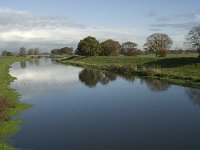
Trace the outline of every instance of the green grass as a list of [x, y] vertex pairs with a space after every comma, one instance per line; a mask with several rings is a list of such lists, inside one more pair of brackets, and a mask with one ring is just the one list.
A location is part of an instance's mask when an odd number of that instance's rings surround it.
[[[10, 83], [14, 81], [15, 78], [10, 76], [9, 71], [9, 66], [13, 63], [17, 61], [22, 61], [26, 60], [25, 58], [15, 57], [0, 57], [0, 136], [6, 136], [11, 134], [14, 133], [20, 129], [19, 124], [20, 123], [23, 121], [19, 120], [10, 120], [10, 118], [18, 114], [23, 110], [28, 109], [26, 108], [31, 107], [27, 104], [21, 103], [19, 100], [19, 96], [20, 96], [17, 92], [9, 87]], [[0, 141], [0, 149], [7, 150], [13, 149], [13, 148], [2, 141]]]
[[165, 81], [171, 83], [200, 88], [200, 58], [197, 58], [198, 54], [172, 54], [170, 55], [169, 55], [165, 58], [156, 58], [155, 55], [142, 55], [135, 57], [120, 56], [118, 57], [99, 57], [101, 56], [95, 57], [73, 56], [69, 56], [58, 60], [58, 62], [65, 64], [78, 65], [76, 66], [88, 67], [105, 70], [114, 72], [122, 74], [130, 74], [160, 79]]
[[15, 150], [13, 147], [9, 145], [4, 142], [0, 141], [0, 150]]

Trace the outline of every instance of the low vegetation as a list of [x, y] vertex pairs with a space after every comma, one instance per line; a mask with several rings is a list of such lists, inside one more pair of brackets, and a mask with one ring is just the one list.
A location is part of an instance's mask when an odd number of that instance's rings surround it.
[[[23, 110], [29, 107], [29, 105], [22, 103], [19, 100], [18, 102], [19, 96], [19, 94], [15, 91], [9, 87], [10, 83], [16, 78], [10, 76], [9, 73], [9, 67], [11, 63], [18, 61], [24, 61], [25, 59], [26, 58], [14, 57], [0, 57], [0, 136], [6, 136], [15, 132], [20, 129], [19, 125], [17, 124], [21, 123], [21, 120], [10, 120], [10, 117], [14, 116], [21, 112]], [[2, 141], [0, 143], [0, 149], [8, 150], [13, 149]]]

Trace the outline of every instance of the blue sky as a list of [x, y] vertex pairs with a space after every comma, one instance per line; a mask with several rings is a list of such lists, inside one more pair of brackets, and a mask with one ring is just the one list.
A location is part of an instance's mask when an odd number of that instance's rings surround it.
[[0, 0], [0, 50], [8, 49], [13, 50], [23, 46], [29, 48], [34, 47], [38, 47], [43, 50], [50, 50], [54, 48], [66, 46], [73, 46], [75, 49], [79, 40], [89, 35], [94, 36], [99, 40], [102, 41], [109, 38], [112, 38], [121, 42], [128, 41], [138, 42], [140, 49], [143, 45], [147, 36], [155, 32], [163, 32], [168, 34], [174, 41], [174, 47], [182, 47], [185, 36], [191, 27], [200, 23], [200, 1], [196, 0], [170, 0], [166, 1], [162, 0], [42, 0]]

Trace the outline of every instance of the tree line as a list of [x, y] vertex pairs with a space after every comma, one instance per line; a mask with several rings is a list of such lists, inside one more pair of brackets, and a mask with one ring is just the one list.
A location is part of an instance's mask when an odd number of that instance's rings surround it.
[[98, 41], [97, 41], [95, 37], [87, 36], [89, 37], [87, 37], [79, 42], [77, 49], [76, 48], [75, 54], [79, 55], [90, 56], [117, 56], [121, 54], [131, 56], [133, 56], [138, 54], [142, 51], [137, 48], [137, 44], [133, 42], [128, 42], [122, 43], [122, 45], [117, 41], [110, 39], [106, 40], [101, 43]]
[[2, 56], [19, 56], [24, 57], [28, 55], [49, 55], [49, 53], [47, 52], [40, 52], [39, 48], [31, 48], [27, 50], [25, 49], [27, 48], [21, 47], [17, 52], [5, 51], [2, 52]]
[[[76, 55], [91, 56], [117, 56], [121, 54], [123, 55], [130, 56], [135, 56], [142, 53], [142, 51], [137, 48], [137, 43], [128, 41], [121, 44], [117, 41], [110, 39], [107, 40], [100, 43], [95, 37], [88, 36], [79, 42], [78, 46], [75, 52]], [[156, 53], [156, 57], [157, 56], [163, 57], [166, 56], [167, 52], [171, 47], [173, 43], [173, 42], [170, 37], [166, 34], [160, 33], [155, 33], [148, 37], [144, 46], [146, 51], [146, 52], [155, 53]]]
[[55, 49], [51, 50], [51, 54], [54, 55], [64, 55], [69, 54], [69, 55], [73, 54], [74, 49], [73, 48], [65, 47], [60, 49]]
[[[87, 68], [83, 70], [79, 73], [79, 80], [87, 86], [91, 88], [92, 88], [96, 87], [98, 83], [105, 85], [109, 84], [108, 83], [117, 79], [117, 75], [111, 72], [102, 71], [93, 69], [89, 69]], [[142, 79], [141, 81], [145, 83], [150, 90], [154, 92], [166, 91], [170, 86], [170, 84], [162, 82], [162, 81], [155, 79]], [[128, 81], [132, 81], [132, 83], [135, 79], [135, 76], [125, 75], [121, 75], [122, 78]]]
[[111, 39], [109, 39], [101, 43], [94, 37], [89, 36], [79, 42], [77, 49], [76, 48], [75, 52], [73, 48], [66, 47], [59, 49], [55, 49], [51, 50], [51, 54], [54, 55], [62, 55], [73, 54], [87, 56], [117, 56], [120, 54], [131, 56], [136, 55], [141, 53], [143, 52], [136, 47], [139, 46], [135, 43], [131, 42], [126, 42], [121, 45], [120, 44], [118, 41], [115, 41]]
[[[138, 48], [138, 44], [130, 41], [121, 44], [119, 43], [121, 42], [110, 39], [106, 40], [102, 42], [99, 42], [95, 37], [89, 36], [79, 41], [76, 51], [72, 48], [66, 47], [58, 49], [55, 49], [51, 50], [51, 54], [54, 55], [64, 55], [73, 54], [87, 56], [116, 56], [121, 55], [130, 56], [134, 56], [145, 53], [147, 54], [150, 53], [156, 54], [156, 57], [165, 57], [171, 48], [173, 44], [173, 40], [165, 33], [154, 33], [146, 38], [146, 41], [144, 45], [144, 51], [139, 50]], [[191, 52], [198, 52], [200, 58], [200, 25], [196, 26], [194, 26], [189, 32], [186, 38], [186, 42], [185, 43], [194, 50]], [[23, 47], [21, 47], [18, 53], [14, 53], [9, 51], [3, 51], [2, 54], [4, 56], [11, 56], [16, 55], [24, 57], [27, 55], [41, 55], [39, 48], [35, 48], [27, 50]], [[178, 52], [182, 53], [182, 50], [178, 50]], [[47, 55], [50, 53], [45, 53], [43, 54]], [[173, 54], [176, 51], [172, 51]]]
[[[95, 37], [89, 36], [81, 40], [78, 44], [77, 48], [74, 53], [74, 54], [78, 55], [89, 56], [119, 56], [117, 55], [135, 56], [144, 53], [151, 53], [156, 54], [156, 57], [165, 57], [169, 51], [170, 51], [173, 44], [173, 40], [165, 33], [154, 33], [146, 38], [146, 41], [144, 45], [144, 50], [146, 51], [142, 51], [137, 48], [137, 43], [128, 41], [121, 44], [117, 41], [110, 39], [107, 40], [102, 42], [99, 42]], [[189, 47], [193, 49], [192, 53], [193, 52], [198, 52], [200, 58], [200, 25], [193, 27], [189, 32], [186, 39], [186, 42]], [[71, 54], [71, 50], [70, 52], [63, 53], [61, 49], [55, 49], [57, 50], [52, 50], [51, 54]], [[182, 52], [182, 50], [179, 51]], [[171, 52], [174, 53], [174, 51]]]

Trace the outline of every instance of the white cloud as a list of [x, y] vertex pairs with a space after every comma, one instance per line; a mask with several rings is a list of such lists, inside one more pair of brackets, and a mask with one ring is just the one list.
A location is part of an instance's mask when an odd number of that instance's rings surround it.
[[74, 48], [81, 39], [89, 35], [94, 36], [101, 41], [110, 38], [112, 38], [121, 42], [128, 40], [132, 40], [142, 46], [144, 41], [143, 32], [138, 29], [130, 28], [114, 28], [100, 27], [102, 26], [95, 27], [87, 25], [78, 24], [71, 21], [67, 17], [51, 16], [42, 16], [36, 15], [26, 11], [20, 11], [8, 9], [0, 9], [0, 43], [1, 49], [17, 50], [19, 47], [24, 46], [28, 48], [33, 47], [38, 47], [42, 49], [48, 50], [59, 47], [66, 46], [74, 46]]
[[[112, 39], [120, 41], [121, 43], [127, 41], [132, 41], [137, 43], [142, 50], [146, 37], [148, 36], [153, 32], [168, 32], [168, 34], [173, 36], [175, 30], [177, 34], [174, 40], [174, 45], [182, 46], [183, 40], [180, 41], [177, 37], [188, 32], [191, 27], [199, 22], [199, 18], [198, 12], [192, 13], [186, 13], [182, 15], [166, 16], [163, 17], [158, 15], [155, 11], [151, 11], [147, 14], [157, 20], [149, 25], [150, 29], [131, 28], [122, 27], [124, 28], [114, 28], [103, 26], [98, 26], [86, 25], [78, 23], [75, 23], [66, 17], [56, 16], [47, 16], [37, 15], [27, 11], [21, 11], [9, 9], [0, 9], [0, 52], [4, 50], [16, 51], [22, 46], [27, 48], [38, 47], [42, 50], [46, 51], [46, 50], [50, 51], [52, 49], [67, 46], [76, 48], [77, 45], [80, 40], [88, 36], [95, 36], [98, 40], [102, 41], [106, 39]], [[177, 23], [178, 20], [184, 18], [187, 20], [185, 21], [180, 21]], [[195, 19], [189, 20], [190, 16], [195, 16]], [[172, 18], [176, 18], [176, 21], [172, 19]]]

